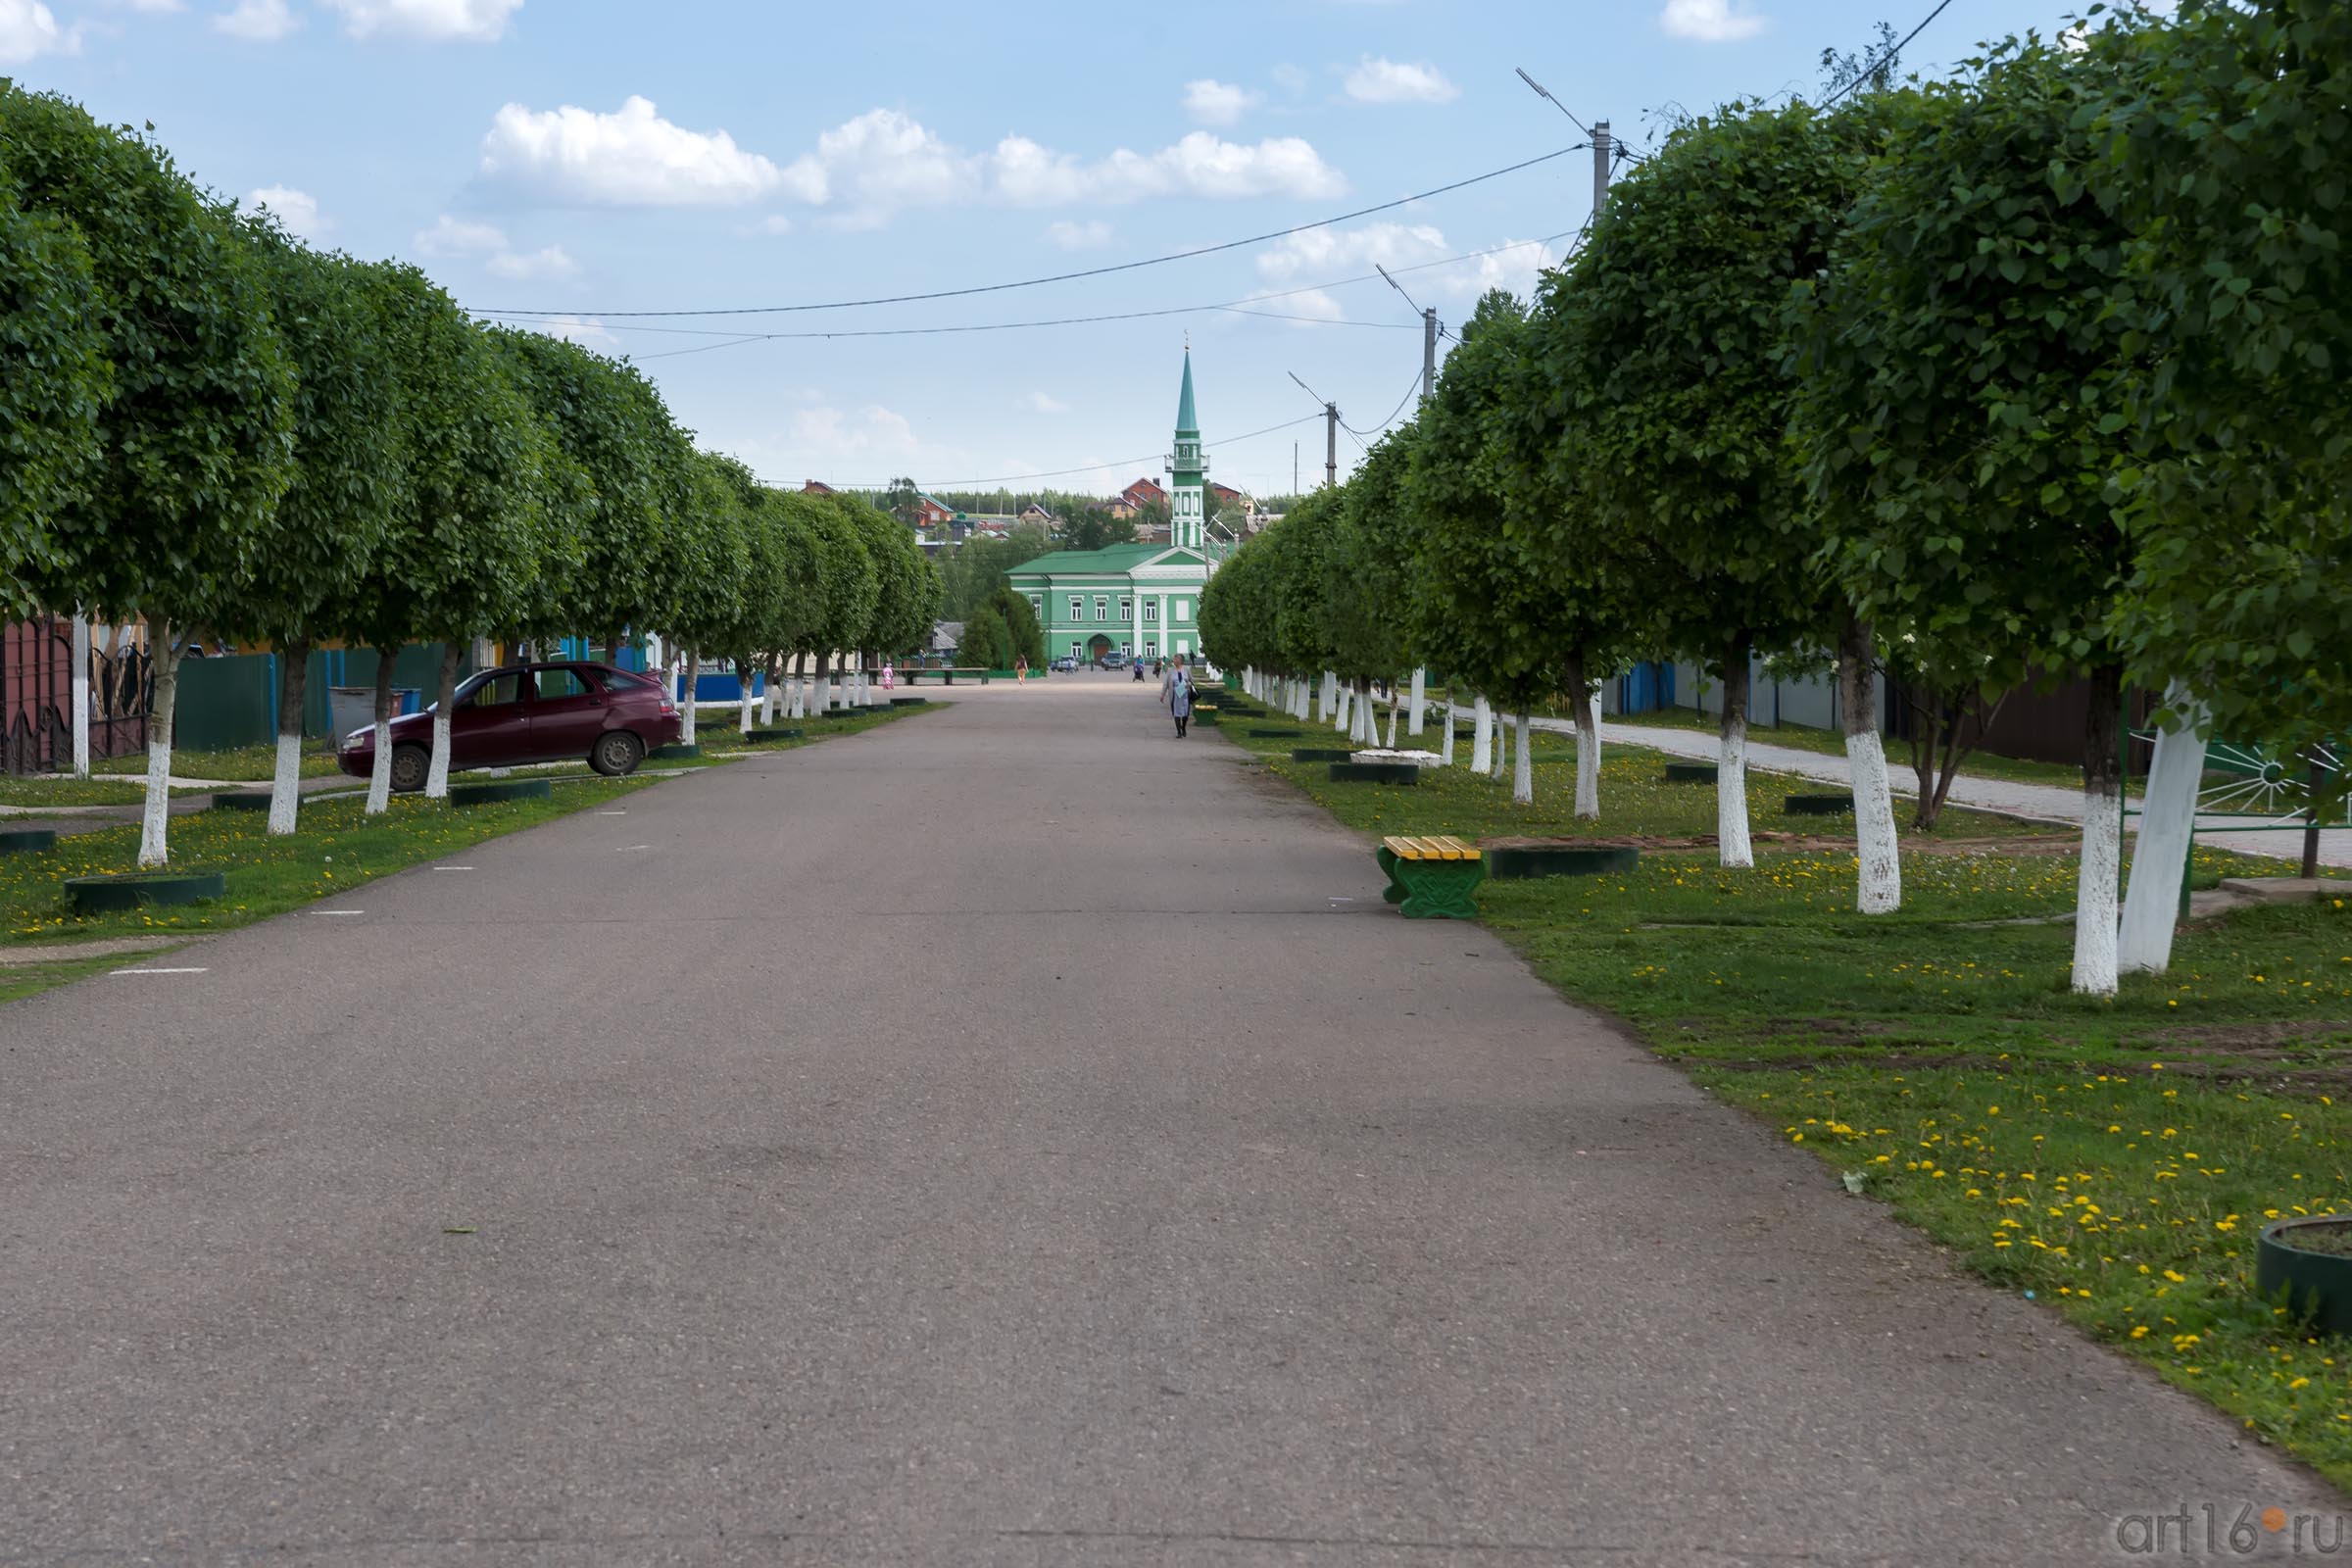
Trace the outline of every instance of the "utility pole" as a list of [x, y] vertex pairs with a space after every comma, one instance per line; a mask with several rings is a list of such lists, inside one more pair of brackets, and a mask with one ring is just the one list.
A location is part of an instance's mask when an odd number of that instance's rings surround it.
[[1337, 446], [1337, 437], [1339, 425], [1339, 416], [1336, 403], [1326, 402], [1325, 410], [1327, 435], [1326, 487], [1336, 487]]
[[1439, 326], [1436, 309], [1431, 307], [1423, 310], [1424, 335], [1423, 379], [1422, 398], [1425, 403], [1434, 396], [1434, 381], [1436, 370], [1436, 355]]
[[1612, 139], [1609, 121], [1604, 119], [1594, 122], [1592, 133], [1593, 164], [1592, 215], [1595, 223], [1606, 203], [1612, 149]]

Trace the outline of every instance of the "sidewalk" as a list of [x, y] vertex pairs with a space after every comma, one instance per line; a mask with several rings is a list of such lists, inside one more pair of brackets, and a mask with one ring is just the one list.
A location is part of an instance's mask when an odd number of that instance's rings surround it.
[[[1949, 804], [2036, 820], [2079, 826], [2082, 813], [2082, 792], [2054, 786], [1979, 777], [1963, 772], [1954, 782], [1947, 798]], [[1718, 757], [1719, 741], [1713, 733], [1604, 720], [1599, 727], [1604, 748], [1621, 745], [1642, 747], [1680, 758], [1713, 761]], [[2198, 818], [2199, 838], [2209, 846], [2289, 860], [2300, 860], [2303, 832], [2299, 825], [2261, 831], [2240, 831], [2242, 820], [2208, 815]], [[1786, 774], [1850, 788], [1850, 770], [1846, 759], [1750, 740], [1747, 747], [1748, 765], [1755, 770]], [[2352, 829], [2335, 828], [2321, 832], [2320, 859], [2323, 865], [2352, 868]], [[1892, 749], [1889, 758], [1893, 793], [1908, 798], [1918, 794], [1909, 768]], [[1569, 720], [1531, 717], [1531, 729], [1573, 736], [1575, 726]], [[1444, 706], [1432, 700], [1426, 706], [1434, 712]], [[2127, 818], [2127, 830], [2135, 830], [2136, 818]]]

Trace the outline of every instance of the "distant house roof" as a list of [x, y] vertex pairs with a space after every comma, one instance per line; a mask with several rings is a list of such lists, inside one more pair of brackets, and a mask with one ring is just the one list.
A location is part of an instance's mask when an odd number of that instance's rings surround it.
[[1155, 480], [1146, 477], [1139, 479], [1120, 492], [1120, 498], [1132, 505], [1140, 506], [1147, 502], [1166, 499], [1166, 492]]
[[1054, 516], [1041, 504], [1033, 502], [1020, 510], [1019, 517], [1024, 520], [1035, 518], [1051, 521]]
[[1221, 501], [1236, 501], [1245, 499], [1243, 493], [1229, 486], [1213, 481], [1208, 483], [1207, 490]]
[[805, 484], [803, 494], [828, 495], [837, 493], [834, 488], [818, 480], [810, 479]]

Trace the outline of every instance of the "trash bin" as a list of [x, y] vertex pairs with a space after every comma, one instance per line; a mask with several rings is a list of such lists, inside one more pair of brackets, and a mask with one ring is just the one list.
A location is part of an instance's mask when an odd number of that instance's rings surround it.
[[[332, 744], [339, 746], [346, 734], [373, 723], [374, 688], [370, 687], [329, 687], [329, 713]], [[393, 692], [393, 710], [396, 715], [416, 712], [420, 708], [421, 690], [415, 688], [395, 688]]]

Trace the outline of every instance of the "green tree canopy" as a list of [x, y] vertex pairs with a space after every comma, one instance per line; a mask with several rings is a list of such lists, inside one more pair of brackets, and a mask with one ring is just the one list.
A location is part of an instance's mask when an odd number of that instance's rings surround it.
[[101, 300], [86, 242], [71, 223], [49, 213], [26, 209], [7, 170], [7, 147], [0, 142], [0, 614], [28, 614], [38, 608], [22, 579], [29, 571], [55, 568], [51, 514], [70, 509], [93, 476], [103, 451], [102, 415], [113, 391], [113, 368], [102, 324]]

